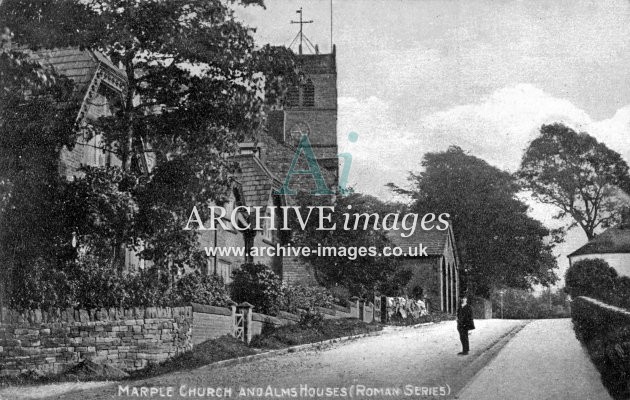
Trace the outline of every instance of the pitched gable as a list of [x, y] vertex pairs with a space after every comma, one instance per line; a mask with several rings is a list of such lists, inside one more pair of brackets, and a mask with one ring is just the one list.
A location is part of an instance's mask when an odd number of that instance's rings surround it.
[[407, 234], [408, 232], [401, 229], [388, 231], [388, 237], [393, 244], [406, 250], [408, 248], [418, 246], [420, 243], [427, 248], [427, 254], [431, 256], [439, 256], [444, 254], [449, 235], [449, 231], [439, 231], [437, 230], [425, 231], [419, 228], [409, 237], [402, 237], [401, 233]]
[[242, 154], [235, 157], [239, 165], [239, 171], [235, 177], [241, 188], [245, 205], [250, 206], [258, 206], [263, 207], [267, 206], [271, 195], [272, 189], [280, 187], [280, 183], [278, 180], [254, 154]]

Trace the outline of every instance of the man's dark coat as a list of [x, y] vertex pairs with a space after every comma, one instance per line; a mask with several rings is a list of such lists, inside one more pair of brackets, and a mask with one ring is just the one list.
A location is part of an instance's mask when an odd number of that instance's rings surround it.
[[471, 309], [470, 305], [466, 304], [458, 309], [457, 316], [457, 329], [461, 331], [466, 331], [475, 329], [472, 313], [472, 309]]

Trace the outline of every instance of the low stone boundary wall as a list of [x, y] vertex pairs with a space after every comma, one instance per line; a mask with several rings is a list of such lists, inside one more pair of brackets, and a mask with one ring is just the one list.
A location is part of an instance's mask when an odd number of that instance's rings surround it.
[[[196, 345], [205, 341], [227, 335], [237, 336], [239, 328], [239, 315], [243, 315], [240, 328], [243, 329], [243, 339], [248, 343], [252, 337], [261, 333], [264, 325], [280, 326], [294, 324], [300, 321], [300, 315], [282, 311], [276, 316], [271, 316], [255, 312], [255, 308], [246, 303], [239, 305], [233, 305], [229, 307], [216, 307], [192, 303], [193, 316], [192, 343]], [[369, 323], [375, 320], [374, 306], [358, 299], [349, 302], [347, 307], [332, 304], [332, 308], [315, 307], [315, 310], [323, 315], [325, 319], [346, 318], [360, 319]]]
[[[84, 360], [110, 364], [126, 371], [142, 369], [150, 362], [161, 362], [178, 354], [191, 350], [194, 345], [226, 335], [238, 337], [249, 343], [253, 336], [261, 333], [265, 324], [276, 326], [294, 324], [300, 321], [300, 315], [281, 311], [276, 317], [258, 313], [247, 303], [225, 307], [217, 307], [193, 303], [187, 307], [80, 310], [70, 309], [64, 310], [15, 312], [4, 308], [0, 309], [0, 375], [17, 375], [34, 369], [48, 375], [61, 373]], [[354, 318], [369, 323], [377, 319], [374, 304], [355, 299], [345, 307], [334, 304], [331, 308], [315, 307], [326, 319], [337, 318]]]
[[196, 345], [205, 341], [217, 338], [226, 335], [233, 335], [235, 330], [234, 326], [235, 322], [235, 308], [219, 307], [204, 305], [193, 303], [192, 306], [193, 316], [192, 339], [192, 344]]
[[191, 307], [165, 308], [102, 309], [94, 310], [73, 309], [44, 311], [38, 310], [20, 312], [2, 308], [0, 314], [0, 376], [15, 375], [35, 369], [46, 375], [61, 373], [84, 360], [89, 360], [99, 363], [107, 363], [126, 371], [141, 369], [151, 362], [159, 362], [192, 349], [192, 331], [193, 313]]
[[301, 316], [285, 312], [281, 312], [277, 317], [267, 315], [253, 312], [252, 317], [251, 332], [252, 336], [261, 334], [263, 328], [265, 324], [270, 324], [276, 327], [286, 325], [290, 325], [299, 322]]

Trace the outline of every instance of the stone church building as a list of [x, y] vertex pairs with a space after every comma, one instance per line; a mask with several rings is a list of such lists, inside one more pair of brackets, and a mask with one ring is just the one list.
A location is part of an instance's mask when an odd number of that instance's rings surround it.
[[[296, 151], [298, 142], [303, 134], [308, 136], [328, 187], [336, 189], [338, 177], [337, 150], [337, 81], [335, 50], [330, 54], [296, 55], [303, 74], [299, 87], [290, 88], [286, 108], [269, 111], [266, 132], [257, 133], [257, 141], [240, 145], [240, 152], [234, 156], [240, 167], [235, 176], [230, 199], [223, 206], [229, 211], [237, 206], [278, 206], [291, 204], [291, 196], [274, 195], [274, 190], [280, 189]], [[32, 56], [43, 64], [72, 79], [76, 86], [76, 98], [80, 105], [77, 121], [94, 121], [100, 117], [112, 115], [116, 106], [120, 104], [126, 83], [126, 75], [100, 53], [73, 48], [37, 52]], [[205, 273], [221, 275], [229, 284], [233, 270], [245, 262], [261, 262], [270, 267], [287, 282], [313, 282], [312, 275], [303, 263], [295, 258], [215, 256], [209, 257], [203, 269]], [[89, 139], [79, 138], [73, 149], [63, 148], [60, 153], [59, 172], [69, 180], [81, 176], [80, 165], [99, 166], [120, 166], [120, 161], [112, 154], [99, 148], [99, 136]], [[216, 231], [204, 231], [200, 238], [200, 246], [231, 246], [245, 248], [271, 246], [287, 241], [280, 232], [266, 225], [263, 230], [242, 232], [234, 229], [220, 229]], [[149, 173], [156, 163], [148, 143], [142, 143], [146, 150], [141, 157], [132, 160], [132, 168], [142, 173]], [[136, 253], [127, 250], [125, 258], [125, 270], [132, 270], [147, 267], [148, 262], [139, 258]], [[315, 184], [311, 176], [297, 177], [290, 185], [298, 190], [311, 190]]]
[[[334, 45], [330, 54], [296, 54], [302, 75], [299, 86], [290, 88], [285, 108], [268, 111], [266, 130], [257, 134], [256, 141], [241, 144], [239, 153], [234, 156], [240, 167], [235, 176], [229, 200], [223, 206], [229, 212], [237, 206], [271, 206], [294, 205], [295, 196], [274, 194], [283, 184], [301, 139], [305, 134], [308, 138], [327, 186], [336, 191], [339, 178], [337, 134], [337, 77], [336, 50]], [[80, 109], [77, 119], [90, 121], [111, 114], [121, 98], [126, 84], [126, 75], [101, 54], [74, 48], [42, 52], [34, 57], [75, 81]], [[415, 272], [407, 289], [419, 288], [435, 310], [454, 312], [459, 294], [459, 263], [452, 230], [431, 232], [417, 231], [410, 239], [395, 235], [391, 237], [394, 244], [403, 247], [420, 243], [428, 244], [429, 258], [403, 258], [403, 266]], [[207, 257], [206, 264], [200, 268], [204, 273], [222, 276], [227, 284], [231, 281], [232, 272], [245, 262], [260, 262], [270, 267], [287, 283], [315, 284], [314, 275], [308, 264], [296, 257], [217, 256]], [[289, 240], [285, 232], [271, 229], [267, 224], [262, 230], [240, 231], [230, 228], [230, 220], [225, 220], [228, 229], [205, 231], [200, 235], [200, 246], [249, 248], [282, 245]], [[79, 139], [72, 150], [62, 149], [59, 162], [59, 173], [71, 180], [80, 174], [80, 165], [100, 166], [120, 166], [120, 160], [98, 147], [99, 136], [88, 140]], [[133, 160], [132, 165], [138, 172], [149, 173], [155, 165], [155, 158], [147, 150], [143, 156]], [[299, 191], [311, 191], [317, 187], [311, 175], [292, 177], [291, 187]], [[130, 271], [148, 267], [148, 262], [139, 258], [135, 252], [126, 251], [125, 268]], [[149, 151], [151, 143], [142, 143]]]

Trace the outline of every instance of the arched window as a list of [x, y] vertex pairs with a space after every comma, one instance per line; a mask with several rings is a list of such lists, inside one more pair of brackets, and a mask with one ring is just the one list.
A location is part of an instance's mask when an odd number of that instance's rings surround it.
[[314, 107], [315, 103], [315, 88], [312, 81], [308, 79], [302, 88], [302, 105], [305, 107]]

